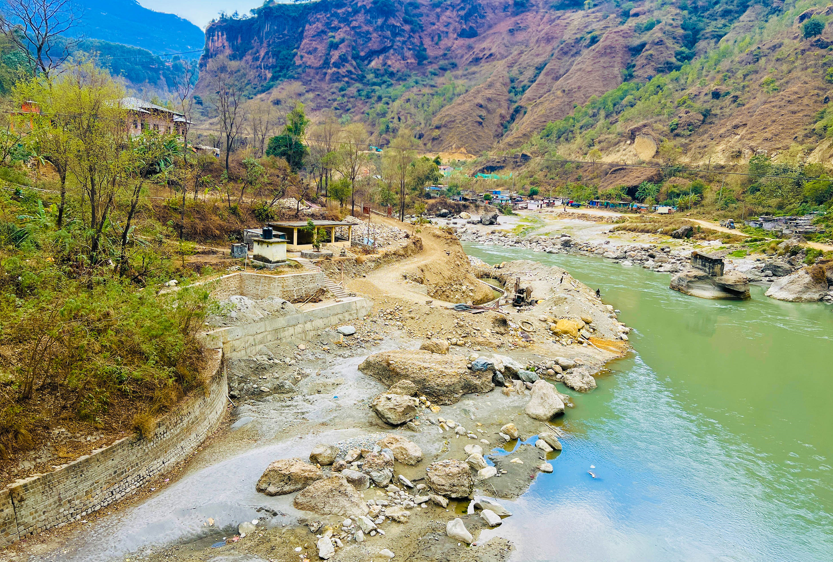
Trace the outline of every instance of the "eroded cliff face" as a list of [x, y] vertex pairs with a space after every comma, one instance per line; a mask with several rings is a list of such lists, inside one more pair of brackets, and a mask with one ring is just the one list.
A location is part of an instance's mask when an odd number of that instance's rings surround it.
[[[426, 149], [438, 151], [465, 150], [474, 155], [492, 149], [516, 149], [540, 132], [547, 123], [568, 116], [576, 107], [619, 86], [625, 79], [643, 81], [678, 68], [689, 59], [709, 52], [736, 24], [742, 28], [768, 10], [753, 0], [722, 0], [718, 2], [689, 1], [683, 13], [677, 6], [649, 0], [628, 3], [626, 9], [611, 1], [587, 4], [573, 0], [324, 0], [309, 3], [267, 5], [247, 19], [223, 19], [209, 26], [203, 64], [222, 53], [245, 62], [255, 87], [262, 91], [291, 84], [313, 111], [330, 108], [367, 121], [381, 144], [401, 126], [414, 130]], [[438, 100], [431, 97], [452, 80], [458, 86]], [[391, 94], [398, 86], [403, 92]]]

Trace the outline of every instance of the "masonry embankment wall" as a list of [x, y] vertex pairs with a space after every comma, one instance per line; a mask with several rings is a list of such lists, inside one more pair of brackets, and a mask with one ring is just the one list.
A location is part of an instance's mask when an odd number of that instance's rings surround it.
[[204, 334], [204, 346], [214, 349], [222, 349], [225, 356], [230, 359], [236, 359], [258, 354], [261, 346], [283, 341], [303, 340], [328, 328], [357, 320], [367, 315], [372, 310], [372, 302], [366, 298], [352, 297], [334, 303], [330, 302], [313, 306], [295, 314], [279, 317], [273, 317], [243, 325], [220, 328]]
[[302, 302], [313, 296], [325, 287], [326, 279], [324, 273], [320, 271], [281, 275], [275, 275], [241, 272], [233, 273], [208, 282], [213, 297], [219, 300], [224, 300], [234, 295], [240, 295], [255, 299], [265, 299], [271, 297], [278, 297], [291, 302]]
[[209, 380], [204, 390], [189, 397], [159, 420], [153, 438], [147, 439], [137, 436], [131, 436], [120, 440], [110, 446], [78, 459], [50, 473], [14, 482], [0, 492], [0, 548], [23, 537], [72, 522], [113, 503], [133, 492], [154, 477], [165, 472], [192, 453], [222, 422], [227, 402], [227, 379], [222, 364], [222, 352], [210, 349]]

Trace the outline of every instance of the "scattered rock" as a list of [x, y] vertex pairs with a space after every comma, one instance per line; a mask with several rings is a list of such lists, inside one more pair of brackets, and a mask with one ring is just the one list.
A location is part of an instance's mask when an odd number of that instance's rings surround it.
[[550, 431], [544, 431], [539, 433], [538, 437], [546, 442], [553, 450], [558, 451], [562, 450], [562, 445], [555, 434]]
[[374, 411], [382, 420], [391, 425], [395, 426], [404, 424], [409, 422], [416, 418], [419, 399], [403, 394], [386, 392], [379, 395], [374, 400], [371, 406]]
[[384, 487], [388, 485], [393, 477], [393, 472], [394, 464], [393, 457], [380, 453], [371, 452], [365, 455], [362, 467], [362, 472], [368, 475], [378, 487]]
[[540, 379], [535, 372], [524, 370], [518, 371], [518, 376], [520, 380], [526, 383], [533, 383]]
[[483, 498], [481, 498], [474, 503], [474, 508], [476, 509], [489, 510], [501, 517], [507, 517], [513, 515], [509, 511], [499, 504], [490, 500]]
[[498, 515], [489, 509], [485, 509], [481, 512], [481, 516], [486, 523], [491, 527], [495, 527], [501, 525], [502, 521]]
[[551, 452], [554, 450], [542, 439], [538, 439], [535, 443], [535, 447], [545, 452], [546, 453]]
[[453, 539], [470, 544], [473, 542], [473, 538], [470, 532], [466, 528], [461, 518], [456, 518], [447, 523], [446, 531], [448, 536]]
[[397, 522], [402, 523], [407, 523], [411, 513], [401, 506], [393, 506], [385, 509], [385, 516]]
[[587, 372], [582, 370], [572, 370], [563, 374], [560, 380], [568, 387], [579, 392], [588, 392], [596, 388], [597, 384], [594, 377]]
[[376, 443], [381, 447], [390, 449], [393, 453], [394, 459], [398, 462], [411, 466], [418, 464], [423, 459], [423, 454], [418, 445], [403, 437], [396, 435], [389, 435]]
[[256, 531], [256, 526], [250, 522], [246, 521], [239, 524], [238, 527], [238, 532], [241, 536], [248, 535]]
[[386, 558], [392, 559], [396, 556], [395, 555], [391, 550], [387, 549], [382, 549], [379, 553], [379, 555]]
[[317, 545], [319, 558], [326, 560], [332, 557], [335, 553], [334, 546], [330, 537], [326, 536], [318, 540]]
[[293, 506], [297, 509], [314, 512], [320, 515], [336, 515], [350, 517], [359, 517], [367, 514], [369, 509], [362, 497], [342, 474], [316, 481], [298, 494], [293, 501]]
[[323, 474], [319, 468], [306, 462], [299, 458], [288, 459], [275, 461], [269, 465], [258, 481], [256, 487], [257, 491], [270, 496], [281, 495], [298, 491], [323, 478]]
[[340, 472], [355, 489], [362, 491], [368, 489], [370, 484], [370, 479], [368, 475], [358, 471], [350, 469], [346, 469]]
[[489, 465], [481, 454], [473, 454], [466, 458], [466, 463], [474, 470], [480, 471], [480, 470], [485, 468]]
[[551, 384], [543, 380], [539, 380], [533, 384], [532, 391], [532, 397], [525, 409], [526, 414], [531, 417], [538, 420], [547, 421], [556, 415], [564, 412], [565, 407], [563, 402]]
[[497, 474], [497, 469], [492, 466], [488, 466], [483, 468], [478, 471], [477, 477], [479, 481], [486, 480], [493, 477]]
[[471, 496], [473, 489], [473, 482], [469, 466], [465, 462], [454, 459], [448, 459], [431, 463], [426, 470], [426, 483], [436, 494], [452, 498], [467, 498]]
[[310, 462], [325, 466], [332, 465], [339, 452], [338, 447], [325, 444], [319, 444], [314, 447], [310, 454]]
[[338, 333], [339, 333], [345, 336], [349, 336], [353, 335], [357, 332], [356, 331], [355, 327], [348, 325], [344, 326], [341, 326], [336, 329]]
[[448, 508], [448, 499], [442, 496], [435, 494], [430, 494], [429, 496], [431, 501], [437, 505], [443, 508]]
[[518, 439], [520, 436], [519, 431], [514, 423], [510, 423], [503, 426], [500, 430], [500, 432], [505, 434], [511, 438], [509, 439]]
[[449, 344], [447, 341], [438, 339], [434, 339], [423, 342], [420, 348], [422, 350], [437, 354], [441, 354], [443, 355], [448, 354], [449, 350]]
[[544, 473], [552, 473], [553, 471], [553, 465], [547, 462], [543, 462], [539, 468], [540, 471]]

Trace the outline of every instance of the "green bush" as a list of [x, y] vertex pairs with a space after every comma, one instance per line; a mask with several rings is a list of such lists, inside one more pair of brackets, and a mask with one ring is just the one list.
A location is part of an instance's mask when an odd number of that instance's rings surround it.
[[805, 39], [808, 39], [820, 35], [824, 30], [826, 25], [824, 21], [815, 16], [804, 22], [802, 26], [802, 34]]

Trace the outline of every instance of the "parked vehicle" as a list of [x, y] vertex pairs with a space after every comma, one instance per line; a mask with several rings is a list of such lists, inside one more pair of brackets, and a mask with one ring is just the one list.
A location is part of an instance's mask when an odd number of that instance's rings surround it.
[[736, 229], [735, 224], [733, 219], [730, 219], [726, 220], [720, 221], [720, 226], [725, 228], [732, 229]]

